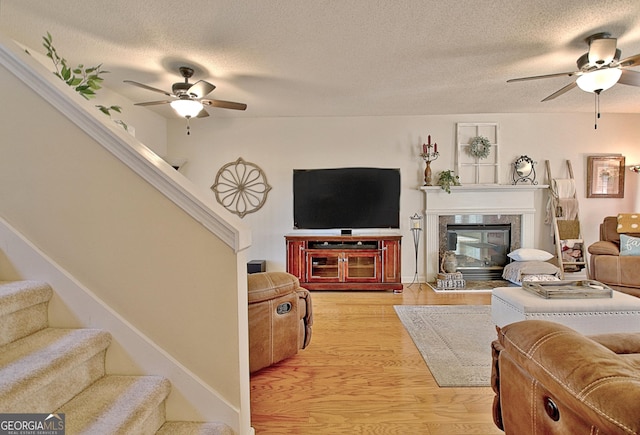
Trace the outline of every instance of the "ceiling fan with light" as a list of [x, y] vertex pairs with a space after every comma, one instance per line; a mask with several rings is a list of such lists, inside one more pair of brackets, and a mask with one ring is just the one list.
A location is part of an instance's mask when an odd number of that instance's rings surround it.
[[169, 92], [130, 80], [124, 80], [124, 82], [141, 88], [160, 93], [173, 99], [138, 103], [134, 105], [146, 106], [166, 104], [170, 104], [178, 115], [187, 119], [187, 134], [191, 134], [188, 122], [190, 118], [194, 117], [201, 118], [210, 116], [203, 106], [208, 106], [227, 109], [244, 110], [247, 108], [247, 104], [221, 100], [209, 99], [204, 98], [215, 89], [215, 85], [203, 80], [200, 80], [194, 83], [189, 83], [189, 79], [194, 75], [194, 69], [182, 65], [178, 70], [184, 79], [184, 82], [173, 83], [171, 92]]
[[[611, 37], [611, 33], [601, 32], [588, 37], [584, 40], [589, 46], [589, 51], [577, 59], [577, 71], [559, 73], [519, 78], [507, 80], [508, 83], [515, 82], [567, 76], [568, 77], [576, 77], [576, 80], [565, 86], [542, 100], [544, 102], [554, 99], [577, 87], [585, 91], [594, 93], [596, 100], [596, 121], [599, 116], [599, 96], [601, 92], [610, 88], [618, 83], [634, 86], [640, 86], [640, 72], [626, 69], [640, 65], [640, 53], [620, 60], [621, 50], [617, 48], [617, 39]], [[597, 121], [595, 127], [597, 128]]]

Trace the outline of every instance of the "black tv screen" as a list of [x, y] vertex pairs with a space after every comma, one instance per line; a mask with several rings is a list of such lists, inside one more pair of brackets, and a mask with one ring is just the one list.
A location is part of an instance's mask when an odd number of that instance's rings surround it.
[[400, 169], [358, 167], [358, 168], [310, 169], [296, 169], [293, 173], [294, 229], [352, 229], [375, 228], [399, 228], [400, 194]]

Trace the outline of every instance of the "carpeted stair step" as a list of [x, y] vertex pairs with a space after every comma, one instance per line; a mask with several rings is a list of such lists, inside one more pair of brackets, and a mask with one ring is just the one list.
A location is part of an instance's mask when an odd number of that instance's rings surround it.
[[48, 327], [48, 304], [53, 294], [52, 287], [41, 281], [0, 281], [0, 413], [51, 412], [65, 413], [67, 434], [110, 434], [211, 435], [234, 435], [233, 429], [223, 423], [165, 421], [165, 401], [171, 389], [169, 381], [161, 377], [151, 376], [105, 376], [105, 353], [111, 342], [110, 333], [93, 329], [61, 329]]
[[48, 326], [47, 305], [53, 293], [51, 288], [48, 284], [37, 281], [0, 281], [0, 346], [27, 336]]
[[116, 434], [134, 434], [139, 435], [156, 433], [165, 421], [165, 400], [171, 389], [169, 381], [163, 377], [153, 376], [123, 376], [109, 375], [100, 379], [69, 402], [57, 409], [56, 413], [64, 413], [67, 434], [107, 435]]
[[166, 422], [157, 433], [157, 435], [234, 435], [233, 430], [227, 425], [223, 423], [213, 423], [191, 422]]
[[87, 329], [65, 329], [47, 328], [0, 347], [0, 410], [5, 413], [46, 412], [56, 409], [104, 375], [104, 355], [111, 341], [110, 334], [101, 330]]

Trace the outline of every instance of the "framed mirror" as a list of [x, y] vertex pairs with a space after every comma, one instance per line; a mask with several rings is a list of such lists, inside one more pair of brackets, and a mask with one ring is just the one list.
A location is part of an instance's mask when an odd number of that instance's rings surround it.
[[524, 154], [514, 161], [513, 166], [513, 184], [524, 183], [529, 183], [533, 185], [537, 184], [536, 178], [535, 167], [536, 162], [532, 161], [534, 160]]

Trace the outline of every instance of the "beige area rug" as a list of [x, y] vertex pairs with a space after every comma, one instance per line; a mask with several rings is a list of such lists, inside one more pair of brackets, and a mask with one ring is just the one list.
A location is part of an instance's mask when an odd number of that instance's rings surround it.
[[491, 318], [490, 306], [486, 305], [419, 306], [395, 305], [396, 312], [424, 359], [429, 369], [440, 387], [490, 386], [492, 356], [491, 352], [491, 342], [497, 338], [496, 330]]
[[439, 293], [473, 292], [490, 292], [493, 288], [502, 287], [517, 286], [517, 285], [508, 281], [504, 280], [490, 280], [486, 281], [465, 281], [465, 288], [461, 289], [438, 289], [435, 282], [427, 283], [432, 290]]

